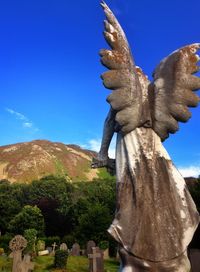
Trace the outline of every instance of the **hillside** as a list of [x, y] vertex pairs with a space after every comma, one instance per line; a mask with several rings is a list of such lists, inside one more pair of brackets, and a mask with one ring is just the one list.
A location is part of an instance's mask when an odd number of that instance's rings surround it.
[[29, 182], [35, 179], [39, 179], [42, 177], [49, 175], [65, 176], [71, 180], [75, 181], [84, 180], [92, 180], [93, 178], [97, 178], [101, 170], [97, 169], [91, 169], [90, 166], [92, 158], [97, 153], [87, 150], [85, 150], [75, 145], [66, 145], [62, 143], [52, 142], [45, 140], [33, 140], [35, 141], [3, 146], [0, 147], [0, 179], [7, 179], [12, 182]]

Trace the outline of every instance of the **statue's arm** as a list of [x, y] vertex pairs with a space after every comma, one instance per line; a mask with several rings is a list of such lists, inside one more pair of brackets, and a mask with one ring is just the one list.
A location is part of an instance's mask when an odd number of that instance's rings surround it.
[[115, 131], [115, 113], [111, 108], [108, 114], [104, 123], [103, 135], [101, 145], [100, 150], [97, 156], [97, 158], [94, 158], [92, 164], [92, 168], [104, 167], [108, 167], [113, 168], [113, 162], [114, 160], [109, 158], [108, 155], [108, 151], [113, 135]]

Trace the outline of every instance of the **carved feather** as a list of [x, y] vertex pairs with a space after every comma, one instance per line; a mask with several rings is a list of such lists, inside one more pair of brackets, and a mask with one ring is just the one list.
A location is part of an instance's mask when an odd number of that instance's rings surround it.
[[192, 92], [199, 89], [200, 89], [200, 78], [192, 74], [196, 73], [199, 69], [197, 62], [199, 61], [199, 57], [196, 53], [200, 48], [200, 44], [198, 43], [183, 47], [173, 53], [161, 61], [161, 62], [155, 70], [153, 74], [154, 81], [151, 85], [151, 90], [153, 90], [154, 101], [153, 118], [153, 128], [163, 141], [169, 136], [169, 133], [174, 133], [179, 129], [178, 121], [185, 122], [191, 117], [188, 107], [197, 107], [200, 98]]
[[[107, 19], [104, 23], [105, 27], [104, 35], [107, 42], [110, 46], [112, 50], [101, 50], [100, 52], [101, 60], [102, 64], [111, 70], [102, 74], [103, 83], [106, 88], [113, 90], [113, 91], [107, 98], [107, 100], [110, 104], [112, 108], [116, 113], [115, 119], [120, 126], [121, 132], [125, 134], [133, 130], [137, 127], [141, 126], [145, 124], [149, 121], [149, 111], [148, 114], [148, 118], [144, 112], [144, 106], [142, 102], [143, 98], [143, 92], [132, 56], [126, 37], [120, 25], [110, 9], [103, 1], [101, 4], [104, 10]], [[147, 89], [144, 91], [147, 92]]]

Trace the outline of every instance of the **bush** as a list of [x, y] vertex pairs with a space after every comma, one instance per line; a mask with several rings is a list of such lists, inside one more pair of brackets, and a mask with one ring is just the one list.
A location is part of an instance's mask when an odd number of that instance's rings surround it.
[[65, 269], [67, 264], [68, 252], [65, 250], [56, 250], [55, 255], [54, 263], [54, 267], [57, 268]]
[[109, 238], [109, 256], [112, 257], [116, 257], [117, 253], [118, 245], [116, 241], [112, 238]]
[[107, 241], [101, 241], [98, 245], [100, 249], [105, 250], [109, 248], [109, 242]]
[[8, 228], [11, 233], [15, 234], [19, 234], [23, 235], [24, 231], [27, 229], [33, 229], [37, 230], [38, 234], [38, 235], [42, 235], [44, 232], [44, 218], [42, 214], [40, 209], [36, 206], [25, 205], [22, 209], [10, 222]]
[[9, 245], [10, 240], [14, 237], [10, 236], [12, 235], [6, 234], [2, 236], [0, 236], [0, 247], [3, 248], [4, 248], [5, 252], [10, 252]]
[[37, 230], [33, 229], [26, 229], [24, 232], [24, 236], [25, 238], [28, 242], [26, 250], [26, 252], [33, 253], [37, 252], [36, 251], [35, 244], [37, 237]]

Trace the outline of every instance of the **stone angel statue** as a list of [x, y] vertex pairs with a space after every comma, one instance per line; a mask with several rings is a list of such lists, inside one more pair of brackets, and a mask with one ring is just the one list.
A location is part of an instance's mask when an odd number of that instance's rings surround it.
[[190, 263], [187, 256], [187, 247], [191, 240], [199, 222], [199, 214], [185, 184], [184, 179], [174, 165], [162, 143], [171, 133], [175, 133], [178, 129], [178, 122], [186, 122], [191, 116], [188, 107], [196, 107], [200, 98], [192, 92], [200, 89], [200, 78], [194, 75], [200, 68], [196, 65], [200, 58], [196, 53], [200, 47], [199, 43], [188, 45], [177, 50], [162, 60], [153, 72], [153, 79], [151, 83], [139, 67], [135, 65], [126, 36], [117, 20], [105, 2], [101, 2], [102, 6], [106, 16], [104, 36], [112, 50], [100, 50], [101, 63], [110, 70], [102, 74], [103, 83], [105, 87], [112, 90], [107, 99], [111, 107], [105, 122], [101, 147], [97, 158], [93, 162], [92, 167], [113, 167], [113, 161], [108, 158], [108, 150], [113, 134], [117, 131], [116, 159], [117, 199], [115, 217], [108, 231], [119, 244], [119, 253], [121, 257], [121, 271], [126, 272], [144, 271], [161, 272], [190, 272]]

